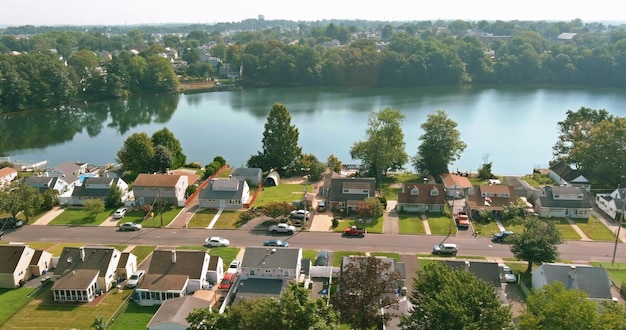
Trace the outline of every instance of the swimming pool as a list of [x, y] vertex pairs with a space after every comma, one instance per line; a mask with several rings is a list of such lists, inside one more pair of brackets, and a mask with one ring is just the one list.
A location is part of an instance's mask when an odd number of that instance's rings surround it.
[[87, 173], [79, 175], [79, 179], [81, 183], [84, 181], [84, 178], [88, 178], [95, 177], [97, 176], [93, 173]]

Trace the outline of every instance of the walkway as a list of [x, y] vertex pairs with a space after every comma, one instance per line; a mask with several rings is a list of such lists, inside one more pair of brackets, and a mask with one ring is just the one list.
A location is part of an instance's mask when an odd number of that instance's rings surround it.
[[47, 225], [66, 209], [56, 206], [49, 211], [42, 215], [38, 220], [31, 224], [34, 225]]
[[571, 218], [567, 217], [566, 219], [568, 222], [577, 233], [578, 233], [581, 238], [580, 240], [583, 241], [592, 241], [579, 227]]
[[217, 221], [224, 210], [224, 208], [220, 208], [215, 215], [210, 223], [207, 227], [207, 229], [212, 229], [214, 225]]
[[422, 213], [421, 217], [423, 225], [425, 230], [425, 234], [428, 235], [432, 235], [432, 234], [426, 214]]

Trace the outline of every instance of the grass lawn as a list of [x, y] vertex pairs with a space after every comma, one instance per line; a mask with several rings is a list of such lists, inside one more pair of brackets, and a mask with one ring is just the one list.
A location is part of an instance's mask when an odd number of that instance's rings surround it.
[[428, 221], [431, 232], [434, 235], [447, 235], [452, 228], [452, 233], [456, 233], [456, 228], [450, 217], [441, 215], [437, 217], [428, 217]]
[[399, 253], [391, 252], [373, 252], [369, 254], [372, 256], [382, 256], [395, 259], [399, 261]]
[[340, 220], [338, 226], [332, 231], [337, 232], [343, 232], [344, 229], [353, 226], [357, 226], [361, 228], [366, 228], [368, 233], [383, 233], [383, 225], [384, 221], [382, 216], [367, 223], [359, 222], [355, 219], [349, 220]]
[[59, 243], [52, 246], [45, 250], [51, 253], [56, 257], [60, 257], [61, 254], [63, 250], [63, 248], [68, 247], [80, 247], [86, 245], [83, 243], [71, 242], [73, 243]]
[[29, 300], [28, 295], [32, 293], [36, 289], [32, 288], [19, 288], [15, 289], [0, 289], [0, 328], [3, 328], [2, 325], [25, 305], [27, 304]]
[[139, 264], [149, 256], [156, 248], [156, 246], [135, 246], [131, 251], [137, 258], [137, 264]]
[[100, 303], [96, 306], [92, 306], [82, 303], [57, 303], [53, 301], [51, 285], [47, 285], [37, 297], [30, 303], [25, 306], [10, 319], [3, 327], [3, 329], [34, 329], [65, 330], [74, 328], [79, 329], [90, 329], [93, 322], [96, 317], [101, 316], [106, 320], [110, 320], [118, 308], [123, 305], [127, 298], [133, 291], [131, 290], [123, 290], [119, 291], [116, 289], [109, 291]]
[[421, 217], [417, 214], [398, 214], [398, 218], [399, 232], [401, 234], [425, 234], [425, 229]]
[[[141, 219], [138, 221], [133, 221], [137, 223], [141, 223], [143, 227], [158, 227], [167, 226], [179, 213], [183, 209], [176, 207], [172, 206], [168, 206], [164, 208], [162, 215], [156, 211], [154, 213], [154, 217], [143, 220], [143, 211], [138, 211], [141, 215]], [[126, 217], [119, 221], [123, 222], [132, 221]]]
[[622, 283], [626, 282], [626, 263], [616, 263], [612, 264], [609, 262], [590, 262], [591, 265], [596, 266], [600, 266], [605, 268], [609, 274], [611, 281], [613, 281], [618, 288], [622, 285]]
[[574, 229], [566, 219], [555, 219], [557, 228], [561, 231], [564, 240], [580, 240], [581, 238], [580, 236]]
[[149, 306], [143, 307], [133, 302], [129, 302], [121, 313], [107, 329], [112, 330], [146, 329], [147, 325], [160, 306]]
[[317, 254], [317, 250], [303, 249], [302, 254], [302, 259], [310, 259], [312, 263], [313, 262], [315, 261]]
[[232, 168], [227, 168], [221, 171], [217, 174], [217, 178], [229, 178], [229, 177], [232, 173]]
[[218, 210], [214, 209], [205, 209], [198, 211], [192, 218], [188, 225], [191, 228], [207, 228], [211, 221], [212, 221]]
[[54, 219], [49, 224], [56, 225], [99, 225], [105, 221], [111, 214], [115, 210], [111, 209], [105, 209], [104, 211], [94, 215], [88, 210], [84, 208], [67, 208]]
[[344, 256], [361, 255], [359, 256], [365, 255], [365, 252], [357, 251], [335, 251], [333, 257], [333, 261], [332, 265], [335, 267], [340, 267], [341, 265], [341, 261]]
[[227, 269], [230, 264], [237, 256], [240, 250], [239, 248], [227, 247], [215, 247], [208, 250], [209, 254], [208, 255], [221, 257], [223, 260], [224, 266], [225, 271]]
[[239, 217], [241, 213], [240, 211], [234, 211], [231, 210], [227, 211], [223, 211], [222, 213], [212, 228], [217, 229], [237, 229], [239, 222], [240, 218]]
[[474, 230], [478, 232], [480, 236], [485, 236], [490, 237], [494, 234], [492, 233], [500, 232], [500, 230], [496, 222], [494, 221], [485, 222], [477, 221], [473, 221], [472, 223]]
[[602, 223], [601, 223], [592, 215], [587, 219], [572, 219], [578, 226], [589, 238], [593, 240], [604, 241], [615, 241], [615, 234]]
[[400, 174], [388, 175], [382, 179], [382, 193], [385, 198], [393, 201], [397, 200], [397, 196], [401, 189], [402, 188], [391, 188], [390, 186], [400, 183], [409, 182], [420, 182], [420, 176], [416, 174], [412, 173], [405, 172]]
[[[213, 229], [237, 229], [240, 217], [241, 211], [226, 210], [222, 212], [222, 213], [214, 224]], [[214, 209], [205, 209], [196, 213], [193, 217], [189, 223], [189, 228], [207, 228], [217, 213], [218, 210]]]
[[[300, 184], [280, 184], [277, 186], [270, 186], [264, 187], [262, 191], [258, 193], [257, 197], [253, 203], [253, 206], [260, 207], [264, 205], [269, 202], [286, 201], [286, 202], [299, 201], [303, 199], [304, 189], [304, 185]], [[306, 185], [308, 193], [312, 193], [313, 189], [313, 185], [309, 184]]]
[[518, 233], [522, 233], [523, 231], [523, 227], [521, 223], [513, 222], [515, 221], [501, 220], [502, 224], [505, 228], [507, 230], [514, 231], [512, 232]]

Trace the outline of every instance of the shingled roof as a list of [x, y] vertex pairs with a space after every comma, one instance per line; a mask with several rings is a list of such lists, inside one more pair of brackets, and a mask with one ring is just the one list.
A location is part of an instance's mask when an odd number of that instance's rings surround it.
[[133, 183], [133, 187], [175, 187], [179, 181], [182, 175], [170, 174], [139, 174]]

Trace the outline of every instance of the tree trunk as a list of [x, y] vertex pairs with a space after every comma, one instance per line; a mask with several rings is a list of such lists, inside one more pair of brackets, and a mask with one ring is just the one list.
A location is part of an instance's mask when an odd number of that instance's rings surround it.
[[528, 264], [527, 268], [526, 273], [529, 273], [530, 274], [532, 270], [532, 262], [528, 262]]

